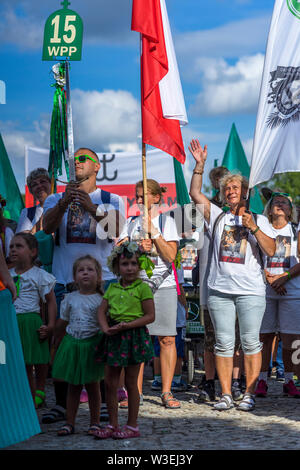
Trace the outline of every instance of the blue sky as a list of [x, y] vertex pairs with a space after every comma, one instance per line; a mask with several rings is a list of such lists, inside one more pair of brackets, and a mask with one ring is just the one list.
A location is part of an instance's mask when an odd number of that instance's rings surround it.
[[[211, 169], [215, 158], [221, 163], [232, 123], [235, 123], [248, 157], [250, 158], [255, 125], [260, 83], [267, 37], [275, 0], [166, 0], [188, 116], [189, 124], [182, 130], [187, 153], [185, 174], [188, 181], [193, 164], [187, 148], [191, 138], [199, 138], [200, 142], [208, 145], [209, 154], [207, 166]], [[75, 136], [75, 146], [86, 145], [98, 151], [135, 151], [141, 147], [140, 130], [139, 38], [137, 33], [130, 31], [132, 0], [72, 0], [70, 8], [80, 13], [84, 24], [83, 54], [82, 61], [71, 63], [71, 81]], [[6, 105], [0, 105], [0, 130], [21, 189], [24, 185], [24, 145], [31, 145], [49, 148], [49, 129], [53, 98], [51, 63], [41, 61], [44, 25], [48, 16], [61, 7], [59, 0], [0, 0], [0, 79], [6, 83]]]

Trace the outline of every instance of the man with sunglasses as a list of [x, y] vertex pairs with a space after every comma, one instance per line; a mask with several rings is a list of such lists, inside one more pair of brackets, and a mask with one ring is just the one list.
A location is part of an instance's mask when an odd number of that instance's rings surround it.
[[[56, 242], [54, 248], [52, 271], [57, 280], [55, 290], [59, 315], [60, 304], [64, 294], [71, 291], [73, 287], [73, 279], [72, 270], [75, 260], [84, 254], [89, 254], [98, 260], [102, 267], [102, 277], [105, 287], [115, 279], [105, 263], [112, 249], [112, 238], [119, 237], [119, 221], [123, 219], [124, 207], [122, 198], [115, 194], [109, 193], [96, 187], [96, 177], [101, 165], [95, 152], [87, 148], [80, 148], [75, 153], [75, 169], [77, 182], [68, 184], [64, 193], [49, 195], [44, 204], [44, 232], [49, 233], [55, 233]], [[43, 418], [43, 422], [48, 423], [54, 422], [64, 418], [66, 403], [67, 384], [60, 382], [55, 382], [56, 406], [47, 414]]]

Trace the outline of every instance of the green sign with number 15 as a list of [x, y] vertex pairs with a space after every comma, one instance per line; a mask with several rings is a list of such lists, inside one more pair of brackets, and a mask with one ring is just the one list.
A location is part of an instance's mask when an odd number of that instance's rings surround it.
[[81, 17], [74, 11], [68, 9], [69, 2], [65, 0], [61, 3], [63, 5], [63, 9], [55, 11], [47, 20], [45, 26], [44, 34], [43, 55], [42, 60], [52, 61], [58, 58], [67, 58], [70, 60], [81, 60], [83, 31], [83, 23]]

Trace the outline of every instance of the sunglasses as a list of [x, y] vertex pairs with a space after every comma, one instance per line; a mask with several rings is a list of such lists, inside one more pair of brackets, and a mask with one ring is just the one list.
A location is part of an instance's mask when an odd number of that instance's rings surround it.
[[85, 154], [80, 155], [76, 156], [75, 155], [74, 159], [79, 161], [81, 163], [85, 163], [87, 159], [89, 159], [95, 163], [98, 163], [96, 159], [95, 159], [89, 155]]

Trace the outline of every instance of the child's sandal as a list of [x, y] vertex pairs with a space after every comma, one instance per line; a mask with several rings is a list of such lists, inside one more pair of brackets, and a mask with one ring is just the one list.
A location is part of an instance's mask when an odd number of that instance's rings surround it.
[[121, 429], [123, 430], [118, 430], [114, 432], [112, 436], [114, 440], [115, 439], [124, 439], [131, 438], [140, 437], [139, 427], [138, 426], [135, 428], [131, 426], [126, 425]]
[[66, 436], [68, 436], [74, 434], [75, 430], [74, 426], [68, 423], [67, 423], [58, 430], [57, 435], [61, 437]]
[[95, 439], [105, 439], [110, 438], [113, 436], [114, 432], [118, 431], [118, 428], [115, 428], [109, 424], [104, 427], [105, 428], [100, 428], [93, 433]]
[[88, 435], [91, 436], [96, 436], [98, 431], [101, 429], [100, 425], [96, 424], [94, 424], [90, 426], [87, 432]]

